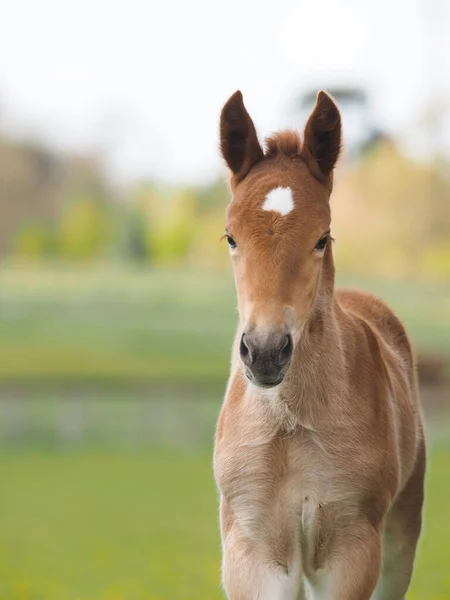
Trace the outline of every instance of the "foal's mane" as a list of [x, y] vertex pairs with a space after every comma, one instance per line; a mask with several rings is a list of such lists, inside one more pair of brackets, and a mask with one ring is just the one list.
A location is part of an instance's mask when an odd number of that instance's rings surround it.
[[301, 156], [302, 150], [302, 142], [299, 133], [294, 130], [283, 130], [272, 135], [265, 140], [266, 149], [265, 154], [266, 157], [273, 157], [279, 155], [283, 155], [290, 158], [293, 158]]

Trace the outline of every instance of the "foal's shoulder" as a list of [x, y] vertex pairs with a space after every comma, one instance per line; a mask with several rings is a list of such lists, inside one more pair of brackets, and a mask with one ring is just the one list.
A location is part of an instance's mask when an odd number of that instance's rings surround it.
[[356, 290], [351, 290], [344, 289], [337, 290], [335, 296], [341, 308], [346, 312], [354, 315], [362, 319], [379, 333], [387, 343], [404, 353], [412, 363], [412, 351], [411, 344], [403, 324], [397, 315], [379, 298], [369, 293]]
[[383, 300], [367, 292], [351, 289], [337, 289], [335, 295], [340, 305], [344, 310], [364, 316], [372, 316], [376, 319], [393, 317], [396, 321], [400, 322], [393, 312]]

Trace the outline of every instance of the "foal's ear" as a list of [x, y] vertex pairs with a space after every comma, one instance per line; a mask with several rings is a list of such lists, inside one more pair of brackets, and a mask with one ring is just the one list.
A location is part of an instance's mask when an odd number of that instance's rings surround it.
[[236, 183], [244, 179], [254, 164], [262, 160], [264, 156], [263, 151], [258, 141], [254, 124], [245, 107], [243, 101], [242, 93], [238, 90], [229, 99], [223, 107], [220, 120], [220, 147], [222, 155], [233, 174]]
[[320, 179], [330, 175], [338, 159], [341, 147], [341, 119], [339, 110], [331, 97], [321, 90], [318, 95], [315, 107], [306, 124], [304, 135], [304, 140], [302, 153], [310, 168], [313, 174]]

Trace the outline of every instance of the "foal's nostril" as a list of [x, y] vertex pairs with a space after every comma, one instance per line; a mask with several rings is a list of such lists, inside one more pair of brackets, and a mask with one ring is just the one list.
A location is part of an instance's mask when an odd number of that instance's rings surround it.
[[286, 335], [284, 339], [283, 344], [280, 351], [279, 358], [279, 362], [282, 367], [287, 364], [291, 357], [293, 349], [293, 344], [291, 335]]
[[239, 350], [241, 359], [245, 366], [246, 372], [251, 371], [251, 378], [269, 386], [277, 385], [282, 380], [284, 373], [293, 353], [293, 341], [291, 336], [285, 334], [281, 331], [274, 331], [268, 335], [264, 330], [259, 334], [253, 330], [242, 334], [239, 345]]
[[240, 345], [240, 353], [241, 357], [245, 364], [251, 361], [251, 357], [249, 348], [247, 345], [245, 337], [245, 333], [244, 333], [241, 338]]

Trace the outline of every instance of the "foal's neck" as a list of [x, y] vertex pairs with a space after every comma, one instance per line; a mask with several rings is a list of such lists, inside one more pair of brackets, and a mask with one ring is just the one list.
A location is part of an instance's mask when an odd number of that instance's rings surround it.
[[270, 401], [271, 408], [280, 419], [285, 413], [287, 421], [286, 425], [290, 429], [299, 426], [317, 430], [323, 428], [324, 420], [334, 412], [333, 399], [343, 396], [345, 384], [344, 354], [341, 347], [342, 343], [339, 325], [339, 308], [333, 294], [326, 302], [320, 303], [320, 308], [316, 307], [305, 326], [302, 336], [295, 349], [291, 365], [284, 381], [271, 396]]

